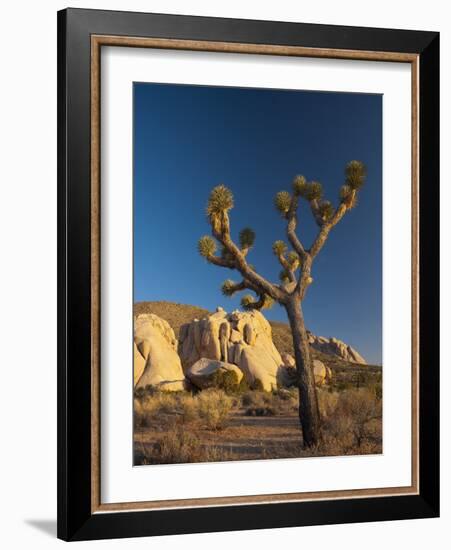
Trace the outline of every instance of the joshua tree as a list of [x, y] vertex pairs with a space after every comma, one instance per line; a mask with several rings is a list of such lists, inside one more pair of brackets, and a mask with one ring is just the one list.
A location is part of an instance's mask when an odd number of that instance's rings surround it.
[[[248, 290], [253, 291], [257, 297], [247, 294], [241, 300], [242, 307], [247, 310], [267, 308], [275, 301], [286, 309], [292, 333], [299, 393], [299, 414], [304, 446], [313, 446], [319, 443], [321, 436], [321, 426], [308, 339], [301, 304], [312, 281], [311, 273], [313, 261], [323, 247], [331, 230], [357, 202], [357, 194], [366, 179], [366, 169], [362, 162], [353, 160], [345, 167], [345, 181], [340, 190], [340, 203], [335, 209], [330, 201], [322, 199], [323, 192], [321, 184], [315, 181], [307, 182], [304, 176], [297, 175], [293, 180], [292, 192], [280, 191], [275, 196], [274, 205], [286, 222], [286, 234], [292, 250], [280, 239], [273, 244], [273, 252], [282, 266], [279, 284], [275, 284], [262, 277], [246, 259], [255, 241], [255, 232], [247, 227], [240, 232], [238, 245], [233, 241], [230, 232], [229, 212], [234, 205], [232, 192], [223, 184], [212, 189], [207, 206], [207, 216], [214, 236], [204, 236], [199, 240], [198, 247], [200, 254], [210, 263], [218, 266], [236, 270], [242, 275], [242, 281], [226, 280], [222, 286], [223, 295], [230, 296], [239, 291]], [[313, 217], [319, 228], [316, 238], [309, 249], [305, 248], [296, 233], [298, 204], [301, 197], [309, 203]], [[217, 255], [217, 244], [221, 246]]]

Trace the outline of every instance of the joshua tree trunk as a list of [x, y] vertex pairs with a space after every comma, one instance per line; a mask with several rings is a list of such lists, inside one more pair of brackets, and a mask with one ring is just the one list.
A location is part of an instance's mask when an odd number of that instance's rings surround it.
[[304, 446], [311, 447], [317, 445], [321, 438], [321, 427], [319, 410], [314, 380], [314, 375], [307, 334], [304, 322], [300, 299], [293, 297], [285, 306], [290, 324], [292, 335], [297, 374], [297, 380], [299, 392], [299, 415], [303, 438]]

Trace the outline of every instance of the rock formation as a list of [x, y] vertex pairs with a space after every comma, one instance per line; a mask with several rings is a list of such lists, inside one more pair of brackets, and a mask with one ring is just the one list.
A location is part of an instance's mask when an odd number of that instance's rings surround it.
[[252, 387], [257, 384], [267, 391], [277, 388], [278, 378], [284, 363], [272, 340], [272, 334], [271, 327], [263, 315], [258, 311], [244, 312], [235, 311], [228, 314], [221, 308], [217, 308], [216, 312], [208, 317], [184, 325], [180, 328], [179, 343], [178, 349], [184, 370], [188, 374], [191, 368], [200, 358], [205, 358], [235, 365], [242, 371], [248, 384]]
[[319, 386], [323, 385], [327, 380], [328, 374], [327, 367], [320, 361], [316, 359], [312, 361], [315, 381], [315, 385]]
[[[312, 362], [316, 387], [320, 386], [332, 380], [332, 372], [330, 368], [326, 366], [323, 362], [315, 358]], [[283, 385], [289, 386], [294, 384], [296, 379], [295, 362], [294, 358], [289, 353], [284, 353], [282, 356], [284, 363], [284, 370], [283, 375], [281, 378]]]
[[166, 391], [176, 391], [183, 390], [185, 386], [185, 378], [180, 359], [177, 352], [177, 342], [173, 330], [167, 322], [154, 314], [139, 314], [134, 319], [134, 382], [135, 388], [150, 386]]
[[309, 332], [308, 331], [309, 344], [315, 349], [324, 353], [337, 356], [345, 361], [362, 364], [367, 364], [364, 358], [353, 348], [340, 340], [333, 338], [327, 338], [320, 336], [316, 336]]
[[[185, 389], [187, 381], [201, 390], [211, 386], [217, 372], [232, 371], [236, 373], [238, 384], [244, 378], [251, 388], [256, 387], [269, 391], [281, 385], [286, 386], [292, 385], [296, 379], [294, 357], [288, 353], [279, 353], [273, 342], [271, 325], [259, 311], [242, 312], [236, 311], [229, 314], [220, 307], [216, 312], [200, 320], [196, 319], [180, 327], [179, 342], [176, 338], [173, 330], [167, 321], [152, 313], [135, 315], [134, 324], [134, 382], [135, 388], [150, 386], [167, 391], [177, 391]], [[308, 332], [309, 342], [312, 347], [320, 351], [354, 363], [366, 364], [365, 359], [352, 347], [335, 338], [318, 337]], [[322, 362], [314, 359], [313, 366], [316, 385], [321, 385], [332, 380], [332, 370]]]
[[236, 376], [236, 381], [238, 385], [243, 377], [243, 372], [236, 365], [221, 361], [204, 358], [199, 359], [199, 360], [186, 370], [185, 375], [193, 385], [200, 389], [204, 389], [213, 386], [215, 382], [215, 374], [219, 373], [234, 372]]

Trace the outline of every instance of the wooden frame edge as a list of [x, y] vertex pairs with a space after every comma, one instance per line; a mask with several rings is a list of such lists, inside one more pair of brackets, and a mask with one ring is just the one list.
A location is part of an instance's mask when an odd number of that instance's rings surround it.
[[90, 117], [91, 125], [91, 162], [90, 166], [91, 174], [91, 335], [91, 468], [91, 512], [94, 513], [99, 507], [101, 502], [100, 491], [100, 262], [100, 217], [101, 213], [100, 202], [101, 182], [100, 167], [100, 45], [91, 40], [91, 86], [90, 103], [91, 113]]
[[[419, 66], [419, 54], [396, 52], [382, 52], [359, 50], [347, 50], [259, 44], [134, 37], [91, 34], [91, 41], [91, 207], [91, 329], [92, 333], [91, 380], [91, 514], [145, 510], [156, 510], [209, 507], [214, 506], [239, 505], [337, 500], [343, 498], [351, 499], [408, 495], [419, 495], [419, 290]], [[412, 72], [411, 87], [411, 107], [412, 195], [412, 362], [412, 484], [406, 487], [390, 487], [379, 489], [367, 489], [223, 497], [102, 504], [100, 488], [100, 192], [100, 54], [101, 46], [144, 47], [148, 48], [270, 55], [410, 63]]]
[[92, 34], [91, 39], [91, 46], [96, 48], [102, 46], [145, 47], [145, 48], [168, 49], [214, 52], [233, 53], [239, 53], [286, 56], [340, 59], [349, 59], [401, 62], [413, 62], [418, 58], [417, 54], [398, 52], [389, 52], [365, 50], [353, 50], [322, 48], [315, 48], [300, 46], [289, 46], [262, 44], [228, 42], [196, 40], [137, 37]]

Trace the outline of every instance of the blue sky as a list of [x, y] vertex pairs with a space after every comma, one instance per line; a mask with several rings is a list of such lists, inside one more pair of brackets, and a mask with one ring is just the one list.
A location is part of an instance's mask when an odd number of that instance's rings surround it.
[[[354, 158], [367, 164], [368, 177], [359, 197], [359, 204], [336, 226], [314, 264], [312, 274], [314, 279], [303, 305], [306, 325], [315, 334], [336, 337], [352, 345], [370, 362], [380, 364], [382, 354], [382, 95], [134, 83], [134, 301], [164, 300], [200, 306], [213, 311], [219, 304], [229, 311], [239, 307], [240, 295], [230, 299], [222, 296], [220, 287], [225, 278], [240, 280], [239, 274], [207, 263], [197, 252], [197, 241], [202, 235], [211, 233], [204, 212], [210, 189], [222, 182], [234, 192], [235, 208], [230, 212], [232, 233], [236, 239], [242, 227], [251, 226], [258, 237], [248, 259], [261, 274], [276, 282], [281, 268], [271, 250], [273, 241], [285, 238], [285, 223], [273, 206], [274, 194], [281, 189], [291, 190], [291, 181], [296, 174], [304, 174], [308, 180], [321, 180], [326, 198], [337, 204], [345, 164]], [[299, 211], [298, 235], [306, 247], [310, 246], [318, 230], [306, 204]], [[263, 313], [270, 319], [287, 322], [285, 310], [277, 305]]]

